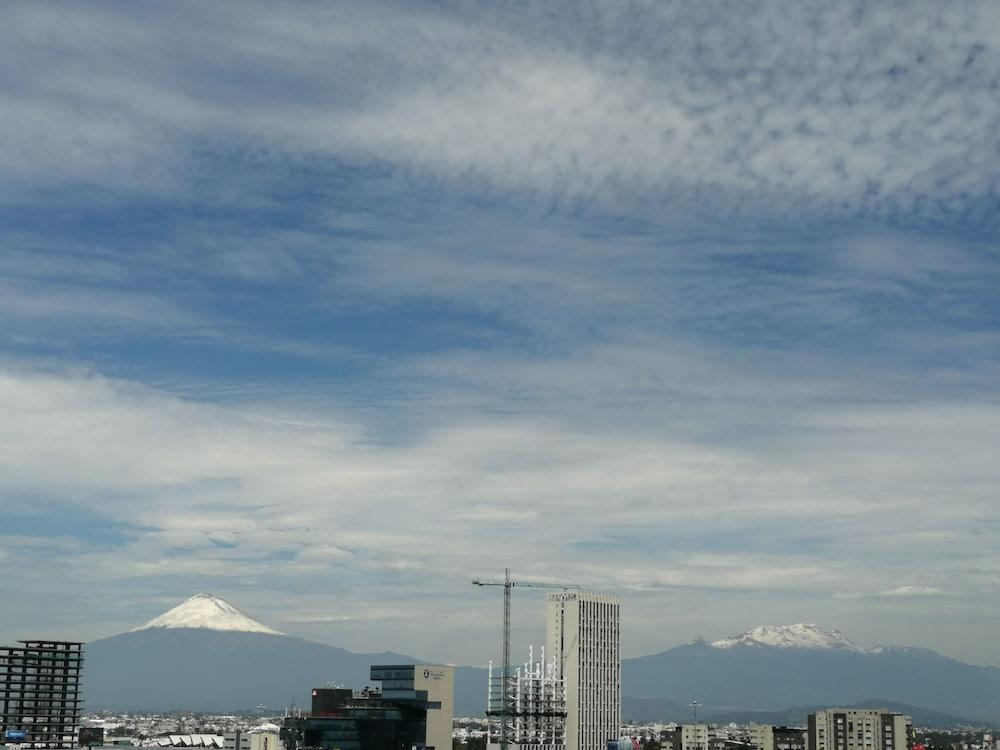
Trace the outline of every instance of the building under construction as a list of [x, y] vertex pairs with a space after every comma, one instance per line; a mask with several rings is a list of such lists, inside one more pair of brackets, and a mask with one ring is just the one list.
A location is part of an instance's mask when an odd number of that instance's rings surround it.
[[81, 702], [79, 696], [81, 670], [83, 659], [83, 643], [77, 642], [32, 640], [19, 642], [19, 646], [0, 646], [0, 739], [5, 743], [16, 744], [24, 748], [76, 748]]
[[489, 720], [488, 749], [494, 750], [501, 749], [504, 739], [510, 750], [565, 750], [566, 694], [565, 685], [555, 658], [546, 663], [544, 647], [539, 661], [534, 661], [534, 648], [530, 647], [528, 661], [505, 678], [502, 670], [494, 670], [492, 661], [489, 666], [487, 715]]

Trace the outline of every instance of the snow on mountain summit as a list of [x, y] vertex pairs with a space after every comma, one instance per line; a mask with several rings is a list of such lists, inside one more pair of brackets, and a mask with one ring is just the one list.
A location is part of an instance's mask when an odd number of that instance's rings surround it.
[[755, 627], [740, 635], [711, 642], [710, 646], [720, 649], [728, 649], [740, 646], [766, 646], [782, 648], [819, 649], [840, 649], [867, 654], [867, 650], [851, 641], [838, 630], [825, 631], [814, 624], [798, 623], [790, 625], [768, 625]]
[[222, 599], [206, 593], [199, 593], [140, 627], [134, 629], [133, 632], [157, 628], [175, 629], [180, 628], [193, 628], [237, 632], [251, 632], [278, 635], [284, 635], [248, 617], [235, 607]]

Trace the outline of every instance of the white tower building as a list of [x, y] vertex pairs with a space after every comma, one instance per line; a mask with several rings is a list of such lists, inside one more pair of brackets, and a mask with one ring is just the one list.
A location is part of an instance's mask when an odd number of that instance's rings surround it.
[[618, 738], [621, 721], [621, 641], [620, 621], [621, 599], [616, 596], [579, 592], [550, 593], [547, 599], [547, 653], [556, 659], [566, 690], [566, 750], [605, 750], [607, 741]]

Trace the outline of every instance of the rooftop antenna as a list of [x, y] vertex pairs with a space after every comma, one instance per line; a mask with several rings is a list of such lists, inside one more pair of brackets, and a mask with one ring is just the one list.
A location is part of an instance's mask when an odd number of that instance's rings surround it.
[[689, 704], [693, 711], [693, 723], [697, 725], [697, 713], [698, 707], [702, 706], [701, 702], [695, 700]]

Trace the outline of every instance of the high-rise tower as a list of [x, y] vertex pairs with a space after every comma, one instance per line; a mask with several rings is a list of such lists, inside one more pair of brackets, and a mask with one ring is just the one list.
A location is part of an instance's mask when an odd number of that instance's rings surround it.
[[566, 750], [604, 750], [608, 739], [617, 739], [620, 731], [621, 703], [621, 639], [620, 622], [621, 600], [616, 596], [579, 592], [549, 593], [547, 604], [547, 653], [555, 658], [564, 681], [566, 693]]
[[79, 697], [80, 679], [83, 657], [83, 643], [77, 642], [42, 640], [20, 641], [20, 646], [0, 646], [0, 743], [12, 743], [24, 748], [76, 748], [78, 743], [77, 731], [82, 702]]

